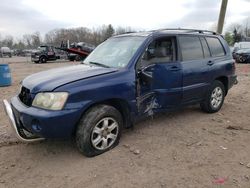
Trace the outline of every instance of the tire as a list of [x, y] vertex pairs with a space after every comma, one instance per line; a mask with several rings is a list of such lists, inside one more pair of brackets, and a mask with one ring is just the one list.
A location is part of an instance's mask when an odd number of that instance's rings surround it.
[[79, 55], [78, 54], [75, 58], [75, 61], [81, 61], [82, 59], [83, 58]]
[[75, 61], [75, 58], [73, 57], [68, 57], [69, 61]]
[[39, 63], [46, 63], [47, 61], [46, 57], [44, 56], [42, 56], [39, 61]]
[[239, 56], [239, 62], [242, 63], [247, 63], [246, 60], [246, 58], [245, 58], [241, 56], [240, 58]]
[[206, 96], [204, 101], [200, 103], [200, 106], [203, 111], [209, 113], [213, 113], [218, 112], [221, 108], [223, 104], [225, 96], [225, 88], [222, 82], [215, 80], [210, 87], [210, 88]]
[[76, 143], [77, 147], [81, 153], [88, 157], [92, 157], [103, 153], [113, 148], [118, 145], [121, 134], [121, 132], [123, 125], [122, 117], [119, 111], [115, 108], [111, 106], [105, 105], [98, 105], [93, 107], [84, 114], [78, 125], [76, 132]]

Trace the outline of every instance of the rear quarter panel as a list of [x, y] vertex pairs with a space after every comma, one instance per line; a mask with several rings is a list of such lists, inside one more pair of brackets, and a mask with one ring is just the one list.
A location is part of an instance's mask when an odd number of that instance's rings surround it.
[[214, 63], [215, 62], [213, 66], [211, 66], [211, 73], [212, 81], [220, 77], [227, 77], [229, 80], [229, 77], [235, 75], [235, 61], [234, 61], [229, 47], [226, 41], [221, 37], [219, 37], [220, 40], [224, 48], [225, 52], [225, 56], [219, 57], [217, 57], [213, 58]]

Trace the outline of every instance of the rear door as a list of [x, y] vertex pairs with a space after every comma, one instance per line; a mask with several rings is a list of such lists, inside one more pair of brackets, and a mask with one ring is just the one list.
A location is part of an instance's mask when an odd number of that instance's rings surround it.
[[[210, 69], [208, 65], [210, 61], [210, 53], [204, 39], [200, 39], [200, 37], [195, 35], [181, 35], [178, 39], [181, 52], [182, 60], [181, 65], [182, 63], [183, 75], [183, 98], [182, 103], [186, 103], [195, 102], [201, 100], [204, 96], [209, 86], [210, 79], [210, 75], [209, 73]], [[206, 44], [205, 48], [201, 47]]]
[[219, 37], [207, 36], [205, 38], [208, 44], [209, 48], [211, 52], [210, 66], [211, 76], [211, 81], [221, 76], [225, 76], [228, 75], [233, 74], [234, 68], [234, 62], [230, 54], [226, 54], [226, 50]]

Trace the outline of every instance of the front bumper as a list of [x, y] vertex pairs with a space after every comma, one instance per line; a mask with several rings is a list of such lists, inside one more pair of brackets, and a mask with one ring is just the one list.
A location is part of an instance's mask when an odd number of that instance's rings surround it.
[[7, 102], [7, 100], [4, 100], [4, 107], [7, 114], [11, 122], [11, 126], [13, 127], [16, 134], [19, 139], [23, 141], [38, 141], [33, 139], [50, 138], [70, 138], [75, 129], [76, 125], [82, 114], [80, 109], [71, 109], [56, 111], [46, 110], [33, 107], [27, 107], [21, 102], [17, 96], [12, 98], [10, 103]]
[[3, 104], [4, 108], [5, 111], [7, 116], [9, 117], [10, 123], [18, 139], [24, 142], [31, 142], [43, 140], [45, 138], [40, 138], [28, 132], [20, 127], [17, 126], [14, 116], [11, 106], [7, 100], [3, 100]]
[[32, 62], [37, 61], [39, 61], [39, 56], [31, 56], [31, 60]]

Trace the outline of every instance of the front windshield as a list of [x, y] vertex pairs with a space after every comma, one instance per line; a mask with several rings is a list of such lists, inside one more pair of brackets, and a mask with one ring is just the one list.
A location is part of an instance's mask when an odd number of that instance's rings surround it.
[[103, 65], [105, 67], [112, 67], [121, 68], [126, 66], [135, 53], [136, 51], [145, 39], [145, 37], [139, 36], [130, 36], [128, 37], [117, 37], [109, 39], [98, 46], [84, 61], [84, 63], [89, 64]]

